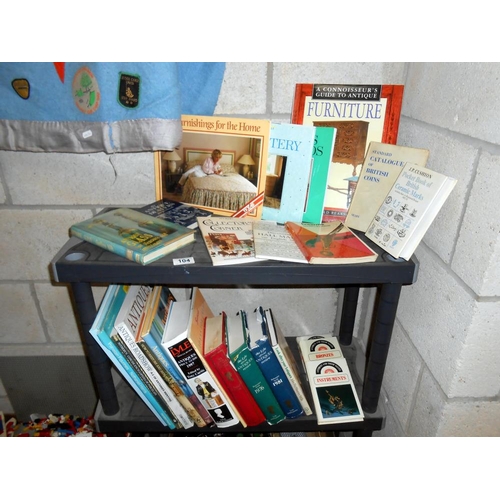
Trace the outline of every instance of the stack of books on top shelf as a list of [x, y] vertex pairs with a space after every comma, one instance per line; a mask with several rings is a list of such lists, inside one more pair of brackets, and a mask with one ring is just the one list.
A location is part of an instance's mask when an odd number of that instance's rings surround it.
[[122, 375], [162, 424], [172, 430], [211, 426], [229, 428], [239, 424], [245, 428], [265, 423], [272, 425], [285, 420], [313, 414], [301, 384], [295, 360], [271, 310], [260, 307], [250, 313], [242, 309], [236, 314], [228, 315], [223, 311], [217, 315], [213, 314], [199, 288], [193, 288], [190, 299], [177, 300], [167, 286], [109, 285], [90, 332]]

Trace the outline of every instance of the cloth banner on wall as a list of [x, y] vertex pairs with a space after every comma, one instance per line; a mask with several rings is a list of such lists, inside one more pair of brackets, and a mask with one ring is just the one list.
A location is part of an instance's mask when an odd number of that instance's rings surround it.
[[13, 151], [86, 153], [97, 152], [109, 153], [172, 150], [180, 144], [182, 135], [181, 114], [212, 115], [216, 106], [225, 69], [225, 63], [199, 63], [79, 62], [44, 62], [24, 63], [0, 63], [0, 149]]

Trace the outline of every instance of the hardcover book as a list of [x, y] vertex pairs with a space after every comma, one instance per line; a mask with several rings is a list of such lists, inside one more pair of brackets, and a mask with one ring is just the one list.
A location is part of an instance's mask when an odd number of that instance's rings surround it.
[[223, 428], [238, 424], [239, 420], [229, 402], [225, 397], [215, 380], [207, 370], [203, 362], [193, 347], [188, 337], [189, 327], [192, 316], [201, 313], [195, 310], [192, 299], [181, 301], [175, 301], [171, 304], [162, 340], [162, 345], [164, 350], [178, 366], [189, 384], [210, 415], [217, 426]]
[[305, 257], [309, 264], [348, 264], [370, 262], [377, 261], [378, 255], [356, 235], [339, 221], [316, 225], [298, 224], [289, 221], [284, 225]]
[[258, 307], [253, 313], [247, 314], [245, 311], [245, 318], [248, 329], [248, 343], [249, 349], [267, 381], [287, 419], [293, 419], [301, 416], [304, 412], [302, 406], [285, 373], [271, 345], [267, 330], [267, 326], [264, 317], [264, 312], [262, 307]]
[[287, 340], [273, 314], [271, 308], [264, 310], [264, 315], [271, 345], [275, 353], [277, 358], [280, 363], [298, 398], [306, 415], [311, 415], [312, 411], [309, 403], [307, 399], [300, 380], [299, 371], [294, 357]]
[[299, 350], [311, 391], [318, 424], [330, 424], [354, 421], [360, 421], [364, 419], [364, 415], [352, 377], [346, 360], [343, 356], [337, 338], [333, 336], [314, 336], [310, 337], [297, 337]]
[[267, 422], [271, 425], [278, 423], [285, 419], [286, 417], [262, 372], [249, 349], [248, 342], [248, 329], [245, 322], [243, 311], [239, 311], [236, 315], [228, 315], [226, 324], [227, 330], [226, 342], [228, 354], [232, 364], [244, 381], [266, 418]]
[[366, 232], [370, 224], [394, 183], [403, 166], [410, 164], [416, 167], [425, 167], [429, 156], [429, 151], [425, 149], [415, 148], [376, 142], [371, 142], [368, 149], [348, 212], [345, 223], [349, 228]]
[[[182, 186], [181, 202], [211, 211], [215, 214], [230, 217], [244, 217], [260, 220], [266, 182], [266, 169], [268, 154], [270, 120], [236, 117], [182, 115], [182, 141], [179, 148], [184, 167], [184, 178], [179, 181]], [[221, 175], [201, 175], [193, 174], [193, 169], [199, 173], [204, 162], [212, 153], [216, 148], [222, 155], [218, 163], [221, 169]]]
[[340, 84], [297, 83], [295, 91], [292, 114], [292, 123], [322, 127], [326, 126], [336, 128], [336, 136], [331, 168], [328, 179], [323, 222], [335, 220], [344, 221], [354, 193], [359, 175], [359, 168], [363, 162], [368, 145], [372, 141], [376, 141], [396, 145], [402, 105], [404, 85]]
[[178, 427], [167, 410], [162, 405], [147, 386], [135, 370], [131, 366], [125, 357], [118, 348], [111, 338], [114, 333], [114, 323], [119, 310], [125, 298], [127, 287], [113, 284], [108, 286], [100, 307], [90, 330], [91, 334], [120, 373], [146, 405], [164, 426], [168, 426], [171, 430]]
[[156, 342], [151, 332], [153, 325], [153, 321], [159, 306], [163, 286], [155, 286], [147, 299], [141, 321], [138, 328], [135, 341], [161, 377], [170, 388], [177, 399], [197, 427], [205, 427], [208, 423], [212, 423], [211, 417], [207, 423], [184, 392], [182, 387], [171, 373], [169, 368], [158, 357], [158, 351]]
[[194, 241], [194, 230], [166, 220], [150, 216], [129, 208], [118, 208], [98, 215], [85, 221], [72, 225], [70, 229], [71, 234], [111, 252], [144, 265], [157, 260], [166, 255]]
[[266, 421], [265, 417], [255, 400], [252, 394], [239, 374], [232, 365], [227, 354], [226, 335], [226, 315], [224, 312], [219, 315], [205, 318], [205, 326], [203, 342], [203, 352], [206, 363], [212, 370], [220, 386], [224, 388], [234, 407], [240, 415], [240, 419], [248, 426], [256, 426]]
[[403, 168], [367, 230], [366, 236], [395, 258], [409, 260], [456, 184], [457, 180], [430, 169], [407, 164]]
[[188, 398], [206, 423], [211, 426], [214, 423], [212, 418], [191, 387], [177, 365], [165, 352], [161, 344], [163, 335], [169, 312], [171, 303], [176, 300], [169, 288], [165, 286], [161, 286], [161, 290], [158, 307], [155, 314], [150, 332], [145, 338], [146, 342], [150, 347], [156, 356], [158, 360], [174, 378], [184, 393]]
[[124, 301], [116, 318], [114, 327], [118, 335], [137, 363], [142, 368], [153, 385], [182, 425], [186, 429], [192, 427], [194, 423], [176, 397], [174, 393], [158, 372], [154, 365], [143, 352], [137, 344], [135, 340], [139, 326], [143, 316], [147, 299], [152, 290], [151, 286], [143, 285], [134, 285], [129, 288]]
[[263, 260], [256, 258], [255, 253], [253, 230], [253, 220], [225, 217], [198, 217], [197, 219], [202, 237], [214, 266], [221, 265], [228, 265], [253, 262]]
[[315, 127], [281, 123], [271, 123], [268, 156], [266, 189], [261, 219], [272, 220], [283, 223], [288, 220], [301, 222], [305, 213], [308, 183], [311, 176], [312, 163], [315, 134]]
[[198, 228], [196, 217], [200, 216], [203, 217], [214, 215], [211, 211], [206, 210], [183, 203], [165, 199], [163, 199], [152, 203], [140, 208], [136, 208], [135, 210], [148, 215], [175, 223], [191, 229]]
[[275, 221], [268, 221], [262, 220], [253, 222], [253, 231], [255, 251], [255, 256], [260, 259], [264, 259], [303, 263], [308, 264], [307, 260], [302, 253], [284, 224], [279, 223]]
[[336, 133], [336, 129], [332, 127], [316, 127], [313, 151], [313, 161], [311, 173], [308, 186], [304, 213], [302, 222], [320, 224], [323, 220], [328, 179], [333, 155]]

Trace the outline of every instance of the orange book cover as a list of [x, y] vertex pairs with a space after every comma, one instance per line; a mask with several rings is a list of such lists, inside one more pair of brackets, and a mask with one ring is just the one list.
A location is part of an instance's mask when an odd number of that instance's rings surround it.
[[299, 224], [292, 222], [288, 222], [284, 225], [291, 235], [295, 242], [310, 264], [348, 264], [368, 262], [373, 262], [378, 258], [378, 254], [367, 245], [348, 228], [339, 222], [326, 223], [317, 225], [313, 224]]

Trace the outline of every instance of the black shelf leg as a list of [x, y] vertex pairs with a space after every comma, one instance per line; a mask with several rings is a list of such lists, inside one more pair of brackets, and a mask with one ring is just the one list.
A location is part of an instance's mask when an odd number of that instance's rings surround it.
[[115, 415], [119, 410], [119, 405], [111, 373], [111, 365], [109, 359], [90, 333], [90, 329], [96, 317], [96, 308], [90, 284], [88, 283], [71, 283], [71, 286], [77, 311], [77, 317], [84, 333], [85, 341], [87, 346], [91, 369], [103, 410], [106, 415]]
[[339, 333], [339, 341], [341, 345], [350, 345], [352, 341], [355, 319], [359, 295], [360, 287], [351, 286], [353, 287], [345, 287], [343, 303]]
[[370, 413], [376, 412], [387, 358], [394, 324], [402, 285], [398, 284], [385, 284], [380, 286], [380, 293], [376, 307], [374, 322], [374, 328], [372, 334], [372, 339], [366, 367], [362, 398], [362, 407], [365, 412]]

